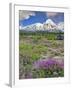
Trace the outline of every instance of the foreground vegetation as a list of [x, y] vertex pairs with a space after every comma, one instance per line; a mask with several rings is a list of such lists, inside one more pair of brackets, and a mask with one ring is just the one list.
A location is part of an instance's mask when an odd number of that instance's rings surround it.
[[55, 77], [63, 77], [64, 75], [64, 57], [63, 59], [64, 55], [64, 41], [63, 39], [61, 40], [60, 41], [58, 36], [63, 36], [63, 33], [28, 33], [20, 32], [19, 35], [20, 36], [19, 39], [19, 77], [20, 79], [31, 78], [40, 78]]

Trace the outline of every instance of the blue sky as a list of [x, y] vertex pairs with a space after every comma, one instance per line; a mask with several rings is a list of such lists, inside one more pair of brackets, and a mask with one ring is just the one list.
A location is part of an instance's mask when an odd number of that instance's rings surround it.
[[19, 25], [21, 26], [25, 26], [36, 23], [44, 23], [47, 19], [51, 19], [53, 21], [57, 24], [60, 22], [64, 22], [64, 13], [54, 12], [47, 12], [33, 11], [21, 11], [20, 9], [19, 14]]

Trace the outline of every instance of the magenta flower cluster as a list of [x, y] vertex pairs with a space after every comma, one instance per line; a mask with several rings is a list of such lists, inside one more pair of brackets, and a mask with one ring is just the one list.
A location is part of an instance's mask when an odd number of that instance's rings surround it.
[[54, 59], [51, 58], [47, 59], [39, 60], [33, 63], [33, 67], [36, 69], [41, 69], [39, 68], [44, 69], [48, 69], [53, 68], [51, 69], [55, 68], [59, 68], [63, 69], [64, 67], [64, 61], [62, 60]]

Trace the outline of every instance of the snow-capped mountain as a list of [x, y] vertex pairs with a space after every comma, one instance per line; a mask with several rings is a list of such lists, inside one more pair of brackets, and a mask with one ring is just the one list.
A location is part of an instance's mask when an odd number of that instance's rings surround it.
[[63, 32], [64, 28], [64, 24], [65, 23], [61, 22], [57, 25], [55, 22], [50, 19], [47, 19], [49, 20], [45, 20], [47, 21], [42, 24], [43, 23], [36, 23], [22, 27], [20, 25], [20, 30], [31, 31], [38, 31], [36, 30], [40, 31], [38, 30], [43, 31], [47, 30], [51, 32], [54, 31], [54, 32], [60, 30], [62, 30]]
[[36, 28], [36, 30], [42, 30], [43, 28], [43, 24], [41, 23], [36, 23], [34, 24]]
[[39, 30], [43, 30], [43, 24], [41, 23], [33, 23], [35, 24], [28, 25], [22, 28], [19, 29], [31, 31]]
[[48, 21], [47, 19], [45, 23], [44, 21], [44, 29], [47, 30], [52, 30], [56, 29], [57, 25], [50, 19], [48, 19]]
[[59, 30], [64, 30], [64, 22], [61, 22], [57, 25]]

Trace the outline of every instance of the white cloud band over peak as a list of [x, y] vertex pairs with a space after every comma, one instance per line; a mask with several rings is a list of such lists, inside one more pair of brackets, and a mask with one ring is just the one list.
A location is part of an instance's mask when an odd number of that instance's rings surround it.
[[20, 10], [19, 13], [19, 20], [25, 19], [29, 19], [31, 15], [32, 16], [35, 16], [35, 13], [32, 11], [26, 11]]

